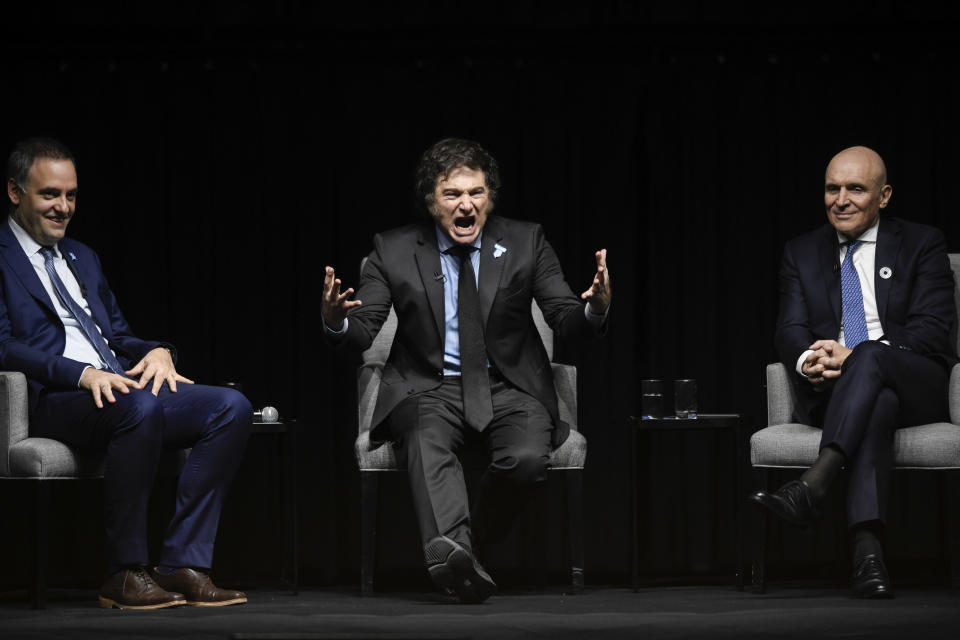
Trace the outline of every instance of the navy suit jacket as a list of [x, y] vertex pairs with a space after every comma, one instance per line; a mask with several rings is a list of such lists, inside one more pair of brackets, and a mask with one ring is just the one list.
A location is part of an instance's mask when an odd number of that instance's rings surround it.
[[[943, 234], [936, 228], [882, 216], [879, 223], [875, 265], [875, 294], [884, 338], [894, 347], [913, 351], [932, 358], [948, 369], [957, 363], [955, 344], [956, 307], [954, 300], [954, 282]], [[840, 332], [842, 309], [839, 261], [839, 244], [835, 229], [828, 223], [818, 229], [788, 242], [784, 251], [780, 276], [780, 306], [774, 343], [782, 361], [792, 372], [802, 352], [818, 339], [836, 339]], [[800, 401], [795, 420], [810, 423], [810, 412], [817, 399], [810, 383], [799, 384]], [[880, 270], [886, 268], [892, 270], [889, 278], [881, 277]]]
[[[572, 292], [563, 277], [561, 267], [540, 225], [491, 215], [484, 226], [481, 243], [478, 291], [489, 362], [513, 385], [541, 402], [554, 420], [553, 445], [558, 446], [566, 439], [570, 427], [559, 420], [557, 400], [550, 363], [531, 315], [531, 299], [536, 299], [548, 324], [563, 337], [591, 337], [597, 333], [585, 318], [583, 301]], [[361, 275], [355, 298], [364, 303], [350, 312], [347, 334], [335, 341], [353, 350], [368, 349], [393, 305], [398, 317], [397, 332], [384, 370], [372, 421], [374, 440], [386, 440], [388, 435], [376, 429], [399, 403], [410, 395], [437, 388], [442, 380], [445, 326], [443, 286], [436, 276], [442, 272], [434, 223], [430, 222], [402, 227], [374, 236], [374, 248]], [[494, 244], [507, 248], [500, 256], [494, 256]]]
[[[30, 409], [34, 408], [43, 389], [75, 390], [86, 364], [62, 356], [65, 343], [65, 330], [41, 281], [9, 226], [9, 220], [0, 224], [0, 369], [21, 371], [28, 377]], [[99, 260], [95, 252], [86, 245], [65, 237], [57, 246], [82, 284], [94, 319], [123, 368], [129, 368], [152, 349], [161, 346], [171, 348], [169, 344], [141, 340], [133, 335], [102, 272]]]

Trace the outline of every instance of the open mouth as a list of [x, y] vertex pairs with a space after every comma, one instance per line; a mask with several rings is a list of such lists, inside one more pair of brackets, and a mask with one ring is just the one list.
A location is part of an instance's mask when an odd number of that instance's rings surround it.
[[45, 216], [46, 219], [58, 225], [66, 223], [73, 215], [61, 214], [57, 214], [55, 215], [51, 215]]
[[454, 230], [459, 235], [469, 235], [474, 230], [476, 222], [476, 216], [472, 215], [459, 217], [454, 219]]

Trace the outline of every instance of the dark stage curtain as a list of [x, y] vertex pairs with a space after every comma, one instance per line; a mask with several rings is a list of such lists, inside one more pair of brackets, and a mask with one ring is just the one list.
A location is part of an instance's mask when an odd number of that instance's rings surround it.
[[[511, 8], [505, 3], [471, 23], [420, 10], [362, 4], [334, 16], [309, 2], [203, 8], [185, 4], [186, 21], [117, 3], [93, 12], [70, 8], [60, 38], [34, 39], [26, 21], [2, 47], [7, 75], [2, 149], [27, 135], [50, 134], [65, 140], [78, 154], [83, 196], [70, 234], [96, 247], [128, 319], [140, 336], [167, 339], [180, 347], [182, 373], [204, 383], [239, 381], [255, 405], [271, 404], [301, 421], [299, 488], [302, 571], [309, 582], [352, 581], [358, 565], [359, 480], [351, 450], [356, 433], [354, 361], [334, 353], [322, 342], [318, 292], [328, 263], [352, 286], [375, 232], [406, 223], [416, 216], [411, 184], [415, 164], [424, 147], [445, 135], [479, 139], [499, 158], [504, 185], [496, 213], [542, 222], [576, 293], [589, 286], [595, 249], [607, 247], [614, 288], [611, 331], [605, 340], [584, 348], [561, 344], [560, 356], [580, 366], [580, 425], [589, 441], [586, 524], [588, 573], [623, 581], [629, 566], [628, 416], [637, 413], [640, 378], [697, 378], [702, 412], [741, 412], [752, 430], [765, 424], [763, 370], [772, 360], [780, 252], [786, 240], [823, 223], [822, 174], [831, 155], [851, 144], [871, 145], [886, 158], [894, 194], [887, 214], [937, 226], [946, 232], [952, 250], [960, 250], [960, 221], [955, 213], [958, 129], [957, 51], [950, 22], [916, 10], [883, 5], [863, 24], [852, 8], [836, 23], [815, 13], [829, 5], [755, 13], [743, 2], [721, 9], [694, 3], [612, 4], [551, 14], [542, 7]], [[731, 515], [723, 499], [732, 490], [733, 462], [715, 451], [721, 440], [687, 436], [654, 440], [649, 453], [655, 480], [643, 489], [656, 513], [644, 566], [659, 574], [722, 572], [732, 568]], [[270, 499], [252, 449], [221, 531], [217, 562], [268, 563], [245, 555], [273, 534], [255, 515]], [[381, 532], [402, 542], [384, 548], [384, 565], [418, 567], [414, 520], [402, 488], [386, 494]], [[903, 524], [901, 554], [931, 533]], [[810, 558], [818, 542], [797, 541]], [[902, 518], [914, 522], [919, 507], [913, 503]]]

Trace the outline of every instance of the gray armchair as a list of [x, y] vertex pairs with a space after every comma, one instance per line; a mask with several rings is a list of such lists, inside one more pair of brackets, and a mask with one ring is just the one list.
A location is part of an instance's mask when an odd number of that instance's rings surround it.
[[[363, 363], [358, 372], [358, 419], [359, 433], [354, 447], [361, 476], [361, 595], [372, 594], [374, 578], [379, 479], [384, 472], [399, 471], [392, 445], [388, 443], [372, 449], [370, 439], [370, 425], [383, 367], [392, 345], [397, 324], [395, 312], [391, 309], [388, 317], [369, 349], [363, 353]], [[582, 473], [586, 456], [586, 440], [577, 430], [576, 369], [572, 366], [553, 363], [552, 367], [559, 403], [560, 418], [570, 425], [570, 436], [563, 445], [552, 453], [550, 460], [550, 472], [563, 472], [565, 480], [567, 537], [572, 591], [580, 593], [583, 587]], [[535, 301], [532, 305], [533, 316], [549, 357], [553, 358], [553, 334]]]
[[[24, 374], [17, 372], [0, 372], [0, 481], [27, 483], [34, 494], [32, 513], [28, 516], [33, 532], [34, 547], [31, 551], [32, 577], [29, 591], [31, 604], [34, 608], [45, 608], [46, 596], [47, 555], [49, 534], [49, 499], [52, 482], [98, 479], [103, 477], [103, 455], [84, 455], [59, 441], [43, 438], [30, 437], [28, 423], [27, 384]], [[165, 454], [161, 467], [178, 473], [185, 462], [189, 449]]]
[[[894, 432], [894, 463], [897, 470], [940, 471], [941, 494], [944, 498], [940, 513], [946, 529], [946, 550], [950, 557], [950, 579], [952, 587], [960, 586], [960, 528], [957, 521], [960, 492], [960, 365], [956, 365], [951, 373], [949, 384], [950, 421], [902, 428]], [[805, 469], [811, 466], [818, 456], [821, 430], [807, 425], [791, 422], [796, 399], [795, 376], [781, 363], [767, 365], [767, 427], [754, 433], [750, 442], [751, 463], [757, 477], [760, 488], [769, 489], [769, 471], [779, 469]], [[766, 589], [765, 558], [767, 523], [766, 513], [759, 513], [752, 566], [753, 592], [762, 594]], [[955, 280], [960, 288], [960, 254], [950, 254], [950, 260]], [[955, 286], [955, 301], [960, 309], [960, 296]]]

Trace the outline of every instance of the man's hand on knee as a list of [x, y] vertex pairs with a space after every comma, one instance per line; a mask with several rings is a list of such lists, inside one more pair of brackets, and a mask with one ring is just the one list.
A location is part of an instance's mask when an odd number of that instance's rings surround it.
[[140, 376], [139, 381], [134, 384], [136, 388], [143, 389], [153, 380], [151, 392], [156, 397], [164, 382], [167, 382], [171, 392], [177, 392], [177, 382], [193, 384], [193, 381], [179, 374], [176, 370], [169, 351], [161, 346], [149, 352], [132, 368], [125, 373], [130, 376]]
[[137, 382], [133, 380], [111, 372], [89, 367], [83, 373], [79, 382], [80, 387], [91, 392], [95, 403], [98, 408], [103, 408], [103, 397], [110, 403], [117, 401], [112, 391], [116, 390], [124, 394], [129, 394], [129, 388], [137, 388]]

